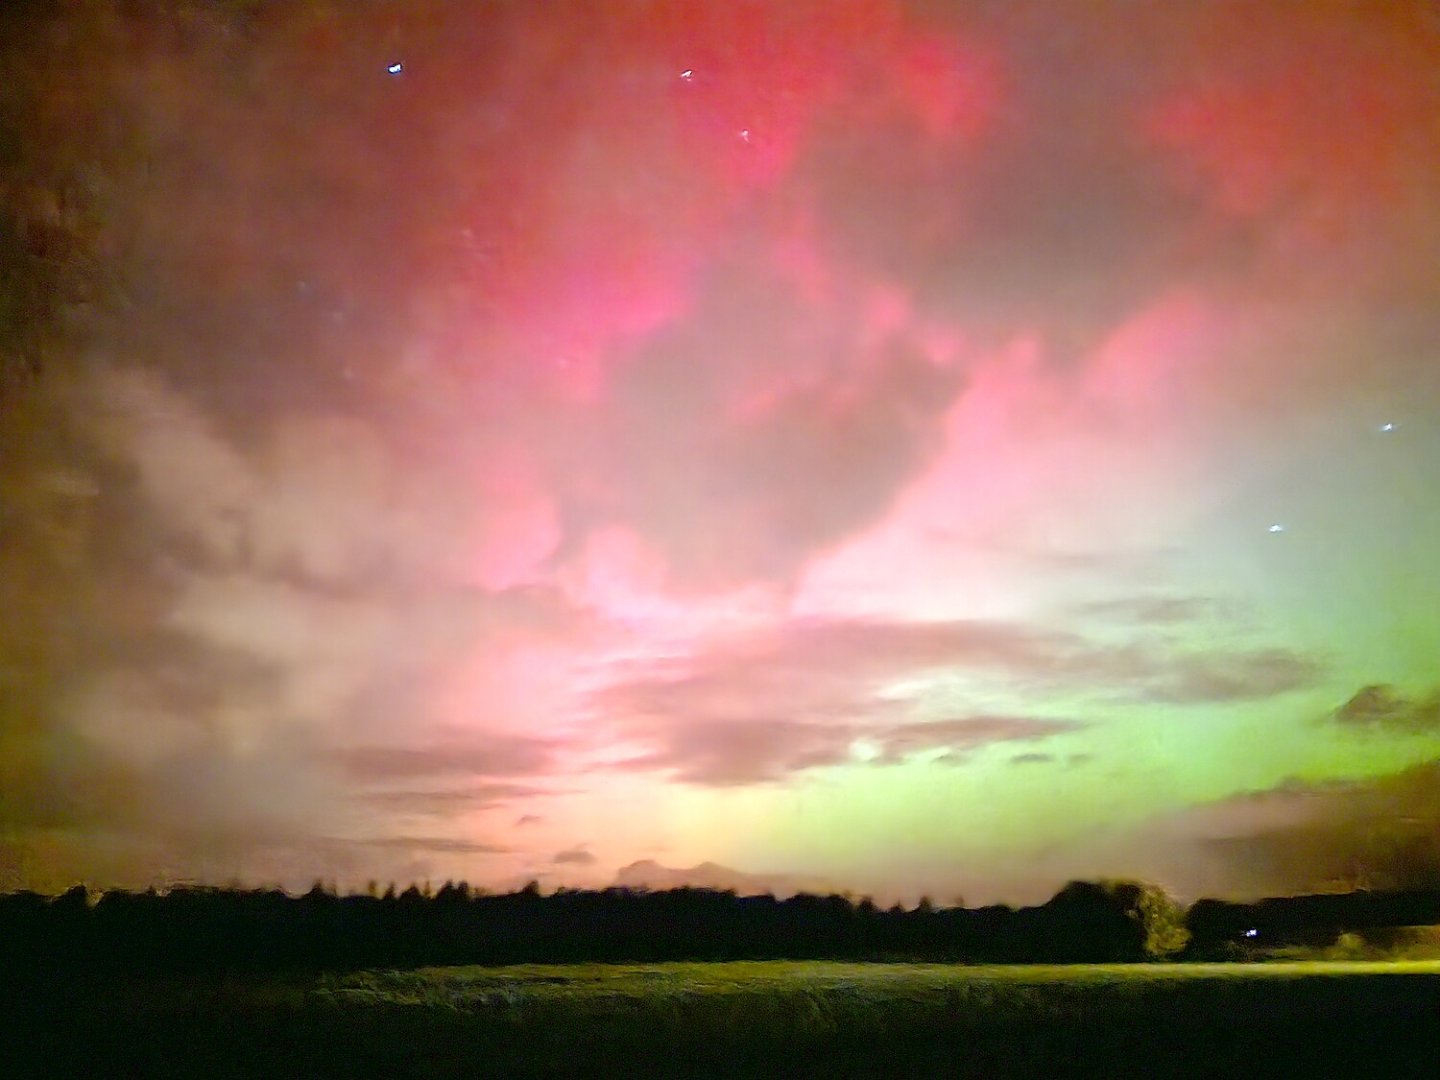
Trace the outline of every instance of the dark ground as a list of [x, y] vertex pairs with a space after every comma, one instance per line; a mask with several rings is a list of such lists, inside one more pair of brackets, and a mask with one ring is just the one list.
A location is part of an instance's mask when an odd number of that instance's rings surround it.
[[930, 965], [753, 962], [718, 964], [524, 966], [318, 975], [101, 977], [97, 975], [11, 979], [4, 992], [0, 1072], [4, 1077], [228, 1077], [813, 1076], [1169, 1076], [1440, 1077], [1440, 963], [969, 967]]

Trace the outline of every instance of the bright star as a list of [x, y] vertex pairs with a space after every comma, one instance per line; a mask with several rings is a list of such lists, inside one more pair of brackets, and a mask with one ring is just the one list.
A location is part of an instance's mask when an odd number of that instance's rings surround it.
[[397, 75], [403, 72], [403, 63], [397, 61], [388, 65], [386, 69], [389, 74], [393, 75]]

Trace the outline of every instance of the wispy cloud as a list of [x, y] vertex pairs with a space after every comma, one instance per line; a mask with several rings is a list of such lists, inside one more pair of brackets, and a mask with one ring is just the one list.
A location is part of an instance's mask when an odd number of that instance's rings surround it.
[[543, 772], [549, 763], [552, 746], [548, 741], [530, 737], [495, 734], [461, 743], [424, 746], [401, 745], [381, 746], [360, 746], [337, 749], [330, 754], [332, 759], [349, 777], [362, 782], [460, 776], [477, 777], [526, 775]]
[[554, 855], [552, 862], [558, 865], [577, 865], [581, 866], [594, 864], [597, 860], [595, 856], [582, 846], [563, 850]]
[[509, 853], [511, 849], [503, 845], [465, 839], [442, 837], [391, 836], [387, 835], [339, 842], [365, 848], [400, 851], [423, 854], [458, 855], [496, 855]]
[[548, 789], [522, 784], [500, 782], [482, 784], [460, 789], [367, 791], [361, 797], [367, 803], [386, 812], [442, 816], [505, 805], [553, 793]]
[[680, 782], [720, 787], [779, 781], [806, 769], [843, 764], [889, 765], [917, 754], [940, 751], [942, 757], [957, 763], [976, 750], [1000, 743], [1037, 741], [1084, 728], [1079, 722], [1022, 717], [977, 716], [964, 718], [892, 725], [862, 724], [833, 724], [787, 720], [720, 719], [712, 721], [678, 721], [653, 729], [649, 737], [654, 748], [621, 761], [618, 767], [634, 770], [665, 769]]

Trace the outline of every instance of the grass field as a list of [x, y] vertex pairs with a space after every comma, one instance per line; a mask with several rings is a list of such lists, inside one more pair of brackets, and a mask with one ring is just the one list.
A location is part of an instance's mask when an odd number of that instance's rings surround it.
[[12, 982], [4, 998], [4, 1076], [330, 1077], [595, 1076], [1440, 1076], [1440, 961], [1388, 962], [980, 967], [946, 965], [761, 962], [696, 964], [467, 967], [289, 976], [46, 979], [23, 987]]

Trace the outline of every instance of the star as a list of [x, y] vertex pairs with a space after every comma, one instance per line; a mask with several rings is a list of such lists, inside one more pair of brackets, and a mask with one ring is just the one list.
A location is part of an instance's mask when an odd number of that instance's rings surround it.
[[390, 75], [398, 75], [402, 73], [404, 69], [402, 62], [397, 61], [388, 65], [386, 69]]

